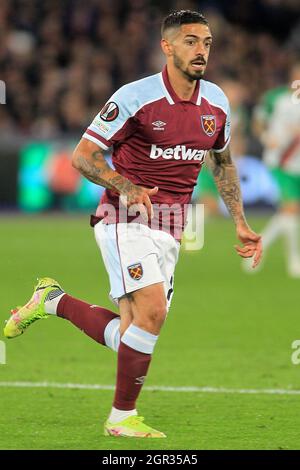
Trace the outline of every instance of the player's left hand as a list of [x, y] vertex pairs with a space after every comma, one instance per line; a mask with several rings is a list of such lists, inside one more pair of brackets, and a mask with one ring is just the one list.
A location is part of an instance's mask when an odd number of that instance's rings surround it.
[[261, 236], [257, 234], [253, 231], [250, 228], [247, 224], [241, 224], [236, 226], [237, 237], [241, 242], [243, 246], [235, 245], [235, 248], [239, 256], [246, 258], [251, 258], [254, 256], [252, 267], [255, 268], [259, 263], [261, 259], [262, 255], [262, 243]]

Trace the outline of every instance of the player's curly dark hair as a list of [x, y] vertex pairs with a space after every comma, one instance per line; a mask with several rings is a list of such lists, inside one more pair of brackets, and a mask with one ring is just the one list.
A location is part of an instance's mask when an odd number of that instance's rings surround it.
[[204, 15], [196, 11], [186, 10], [177, 10], [179, 11], [174, 11], [170, 13], [167, 17], [165, 17], [162, 23], [161, 30], [162, 36], [166, 30], [173, 27], [179, 27], [183, 24], [187, 24], [198, 23], [203, 24], [208, 26], [208, 22]]

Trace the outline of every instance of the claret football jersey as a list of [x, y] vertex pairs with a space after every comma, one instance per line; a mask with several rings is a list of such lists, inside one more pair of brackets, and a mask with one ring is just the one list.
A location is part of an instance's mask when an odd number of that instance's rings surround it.
[[[135, 184], [150, 188], [158, 186], [159, 192], [151, 198], [158, 221], [162, 216], [161, 207], [172, 206], [179, 217], [176, 218], [178, 226], [184, 227], [185, 219], [185, 207], [190, 201], [195, 183], [209, 149], [219, 152], [225, 149], [230, 139], [230, 113], [228, 101], [223, 91], [216, 85], [202, 79], [198, 81], [192, 98], [188, 101], [180, 99], [172, 88], [168, 76], [167, 67], [162, 72], [125, 85], [115, 92], [95, 118], [82, 137], [92, 141], [105, 150], [112, 148], [112, 160], [116, 171]], [[116, 192], [106, 189], [98, 207], [97, 216], [103, 218], [103, 207], [107, 208], [110, 203], [116, 210], [116, 219], [112, 220], [111, 214], [105, 214], [107, 223], [113, 223], [119, 220], [119, 197]], [[171, 228], [174, 229], [175, 220], [172, 214]], [[157, 228], [164, 230], [161, 219]]]

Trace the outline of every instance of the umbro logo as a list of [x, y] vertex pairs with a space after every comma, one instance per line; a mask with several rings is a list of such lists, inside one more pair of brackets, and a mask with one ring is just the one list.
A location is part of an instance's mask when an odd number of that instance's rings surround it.
[[138, 385], [143, 385], [145, 381], [146, 377], [147, 376], [140, 376], [142, 377], [137, 377], [135, 380], [135, 384]]
[[157, 130], [162, 131], [164, 130], [164, 126], [167, 124], [165, 122], [158, 120], [153, 122], [152, 121], [153, 129], [153, 130]]

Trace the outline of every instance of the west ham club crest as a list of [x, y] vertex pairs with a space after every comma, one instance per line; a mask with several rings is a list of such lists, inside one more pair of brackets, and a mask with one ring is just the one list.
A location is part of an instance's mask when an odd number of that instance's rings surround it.
[[143, 275], [143, 269], [141, 263], [136, 263], [136, 264], [128, 266], [127, 268], [130, 276], [131, 276], [131, 278], [137, 281], [141, 279]]
[[202, 127], [205, 133], [210, 137], [211, 137], [215, 134], [216, 130], [216, 117], [213, 115], [202, 115], [201, 117], [201, 121]]

